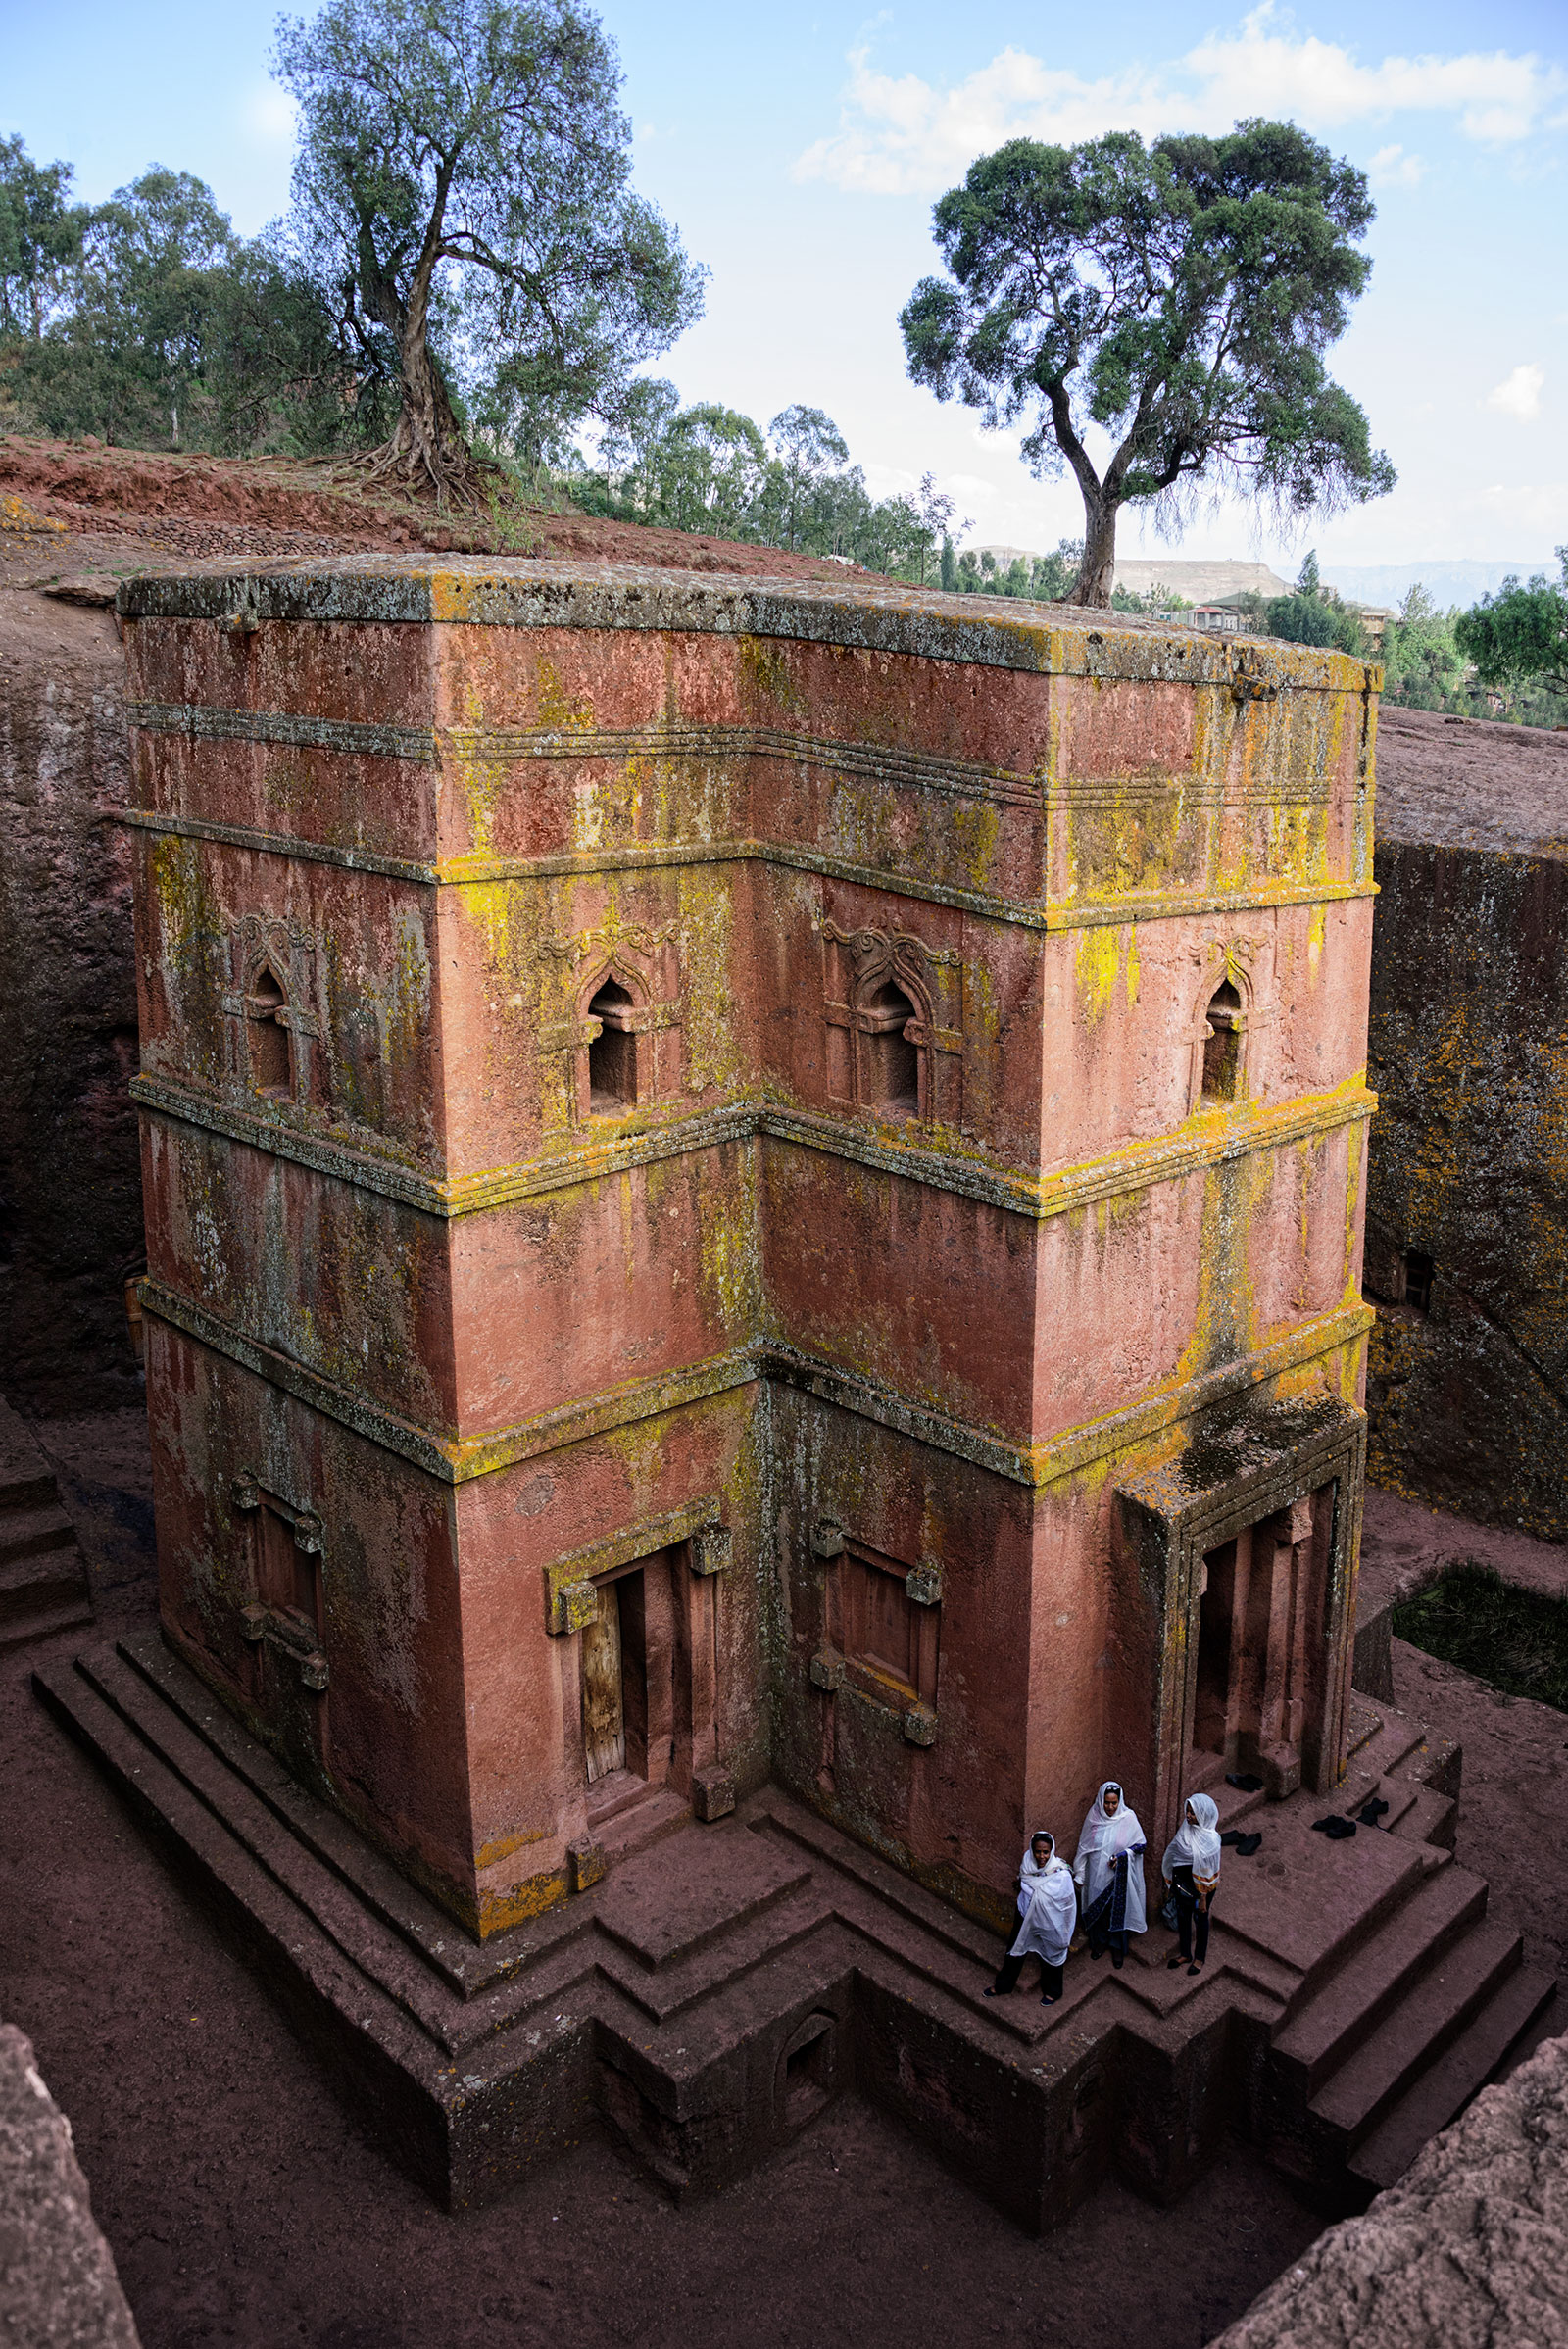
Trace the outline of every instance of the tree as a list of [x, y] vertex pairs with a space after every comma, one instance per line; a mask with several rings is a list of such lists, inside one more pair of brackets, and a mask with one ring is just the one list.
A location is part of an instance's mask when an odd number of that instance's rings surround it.
[[[1067, 149], [1017, 138], [981, 160], [934, 207], [934, 228], [949, 276], [922, 279], [900, 317], [910, 376], [936, 393], [977, 407], [990, 429], [1031, 420], [1022, 453], [1038, 473], [1071, 469], [1084, 499], [1086, 545], [1072, 601], [1104, 607], [1112, 592], [1117, 514], [1124, 504], [1179, 499], [1203, 479], [1298, 514], [1384, 494], [1396, 479], [1387, 458], [1371, 450], [1364, 412], [1326, 372], [1321, 354], [1343, 331], [1371, 266], [1355, 248], [1374, 216], [1364, 176], [1291, 124], [1248, 121], [1224, 137], [1171, 136], [1147, 147], [1130, 131]], [[1097, 466], [1085, 437], [1091, 425], [1111, 438], [1110, 454]]]
[[1441, 611], [1419, 581], [1411, 586], [1401, 603], [1398, 618], [1386, 629], [1383, 647], [1385, 677], [1383, 699], [1387, 703], [1438, 710], [1459, 711], [1468, 706], [1463, 697], [1466, 661], [1455, 640], [1456, 611]]
[[87, 207], [67, 203], [73, 167], [59, 161], [46, 167], [32, 163], [20, 136], [0, 140], [0, 337], [28, 337], [37, 343], [59, 298], [65, 270], [78, 257], [89, 215]]
[[18, 384], [45, 432], [97, 431], [108, 441], [179, 446], [208, 395], [207, 373], [221, 280], [237, 250], [230, 226], [203, 180], [156, 165], [88, 215], [78, 257], [63, 278], [56, 317], [40, 340], [23, 351]]
[[702, 279], [658, 213], [629, 190], [629, 125], [616, 104], [617, 58], [595, 18], [570, 0], [332, 0], [314, 21], [280, 21], [275, 71], [302, 110], [294, 203], [325, 279], [345, 279], [364, 318], [388, 337], [396, 354], [402, 414], [376, 470], [467, 505], [480, 503], [483, 483], [457, 410], [465, 371], [478, 387], [483, 416], [498, 436], [536, 454], [554, 432], [613, 403], [635, 365], [664, 350], [701, 312]]
[[1558, 584], [1538, 573], [1523, 586], [1515, 575], [1506, 578], [1495, 597], [1487, 593], [1476, 607], [1458, 615], [1453, 628], [1458, 650], [1473, 662], [1482, 684], [1506, 690], [1535, 685], [1556, 695], [1568, 695], [1568, 545], [1555, 549], [1562, 574]]
[[835, 423], [821, 410], [796, 403], [777, 414], [767, 427], [767, 438], [776, 456], [771, 487], [777, 511], [776, 544], [793, 549], [802, 543], [813, 508], [825, 483], [848, 465], [850, 450]]

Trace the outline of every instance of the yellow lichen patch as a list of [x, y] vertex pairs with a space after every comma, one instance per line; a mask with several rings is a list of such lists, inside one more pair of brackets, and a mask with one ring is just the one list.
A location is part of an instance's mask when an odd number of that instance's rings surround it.
[[1097, 1024], [1109, 1008], [1119, 981], [1124, 983], [1125, 1000], [1130, 1003], [1137, 1001], [1140, 970], [1136, 926], [1100, 923], [1079, 930], [1075, 950], [1075, 977], [1079, 1005], [1087, 1024]]
[[677, 874], [679, 957], [683, 989], [683, 1040], [686, 1090], [695, 1094], [710, 1088], [739, 1088], [745, 1077], [743, 1048], [734, 1015], [735, 1003], [733, 873], [727, 868], [706, 864], [682, 867]]
[[186, 972], [195, 966], [204, 941], [216, 927], [215, 911], [205, 881], [201, 846], [197, 841], [170, 834], [157, 838], [150, 856], [153, 889], [160, 911], [165, 952], [172, 967]]
[[481, 1939], [529, 1921], [562, 1904], [568, 1895], [564, 1869], [555, 1869], [527, 1879], [500, 1894], [480, 1893], [474, 1925]]

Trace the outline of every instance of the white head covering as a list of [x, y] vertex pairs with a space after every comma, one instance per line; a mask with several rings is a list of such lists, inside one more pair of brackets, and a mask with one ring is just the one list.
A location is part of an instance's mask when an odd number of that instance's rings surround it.
[[[1079, 1841], [1077, 1857], [1080, 1861], [1091, 1855], [1099, 1855], [1108, 1863], [1121, 1853], [1142, 1845], [1146, 1839], [1140, 1823], [1129, 1803], [1119, 1782], [1107, 1781], [1101, 1786], [1095, 1801], [1085, 1819]], [[1112, 1815], [1105, 1811], [1104, 1797], [1112, 1789], [1121, 1797], [1117, 1809]]]
[[1055, 1854], [1054, 1840], [1046, 1831], [1035, 1831], [1054, 1846], [1043, 1865], [1037, 1865], [1033, 1856], [1033, 1837], [1020, 1865], [1020, 1909], [1022, 1923], [1010, 1953], [1019, 1957], [1032, 1951], [1051, 1965], [1064, 1964], [1077, 1920], [1076, 1896], [1071, 1870]]
[[[1213, 1798], [1203, 1793], [1195, 1793], [1186, 1803], [1181, 1823], [1162, 1859], [1162, 1872], [1168, 1879], [1175, 1865], [1186, 1864], [1191, 1868], [1195, 1879], [1211, 1882], [1219, 1877], [1222, 1847], [1217, 1830], [1218, 1810]], [[1198, 1824], [1189, 1825], [1186, 1814], [1190, 1809]]]
[[[1043, 1878], [1056, 1871], [1070, 1875], [1067, 1865], [1055, 1852], [1054, 1839], [1048, 1831], [1034, 1831], [1020, 1864], [1020, 1889], [1027, 1895]], [[1044, 1839], [1050, 1847], [1044, 1865], [1037, 1865], [1033, 1854], [1034, 1841]]]

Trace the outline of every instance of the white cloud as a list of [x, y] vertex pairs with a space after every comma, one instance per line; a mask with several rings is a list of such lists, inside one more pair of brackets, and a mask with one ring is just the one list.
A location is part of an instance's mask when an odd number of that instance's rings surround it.
[[1427, 167], [1420, 157], [1407, 153], [1400, 144], [1392, 144], [1379, 149], [1371, 159], [1368, 168], [1368, 175], [1373, 187], [1414, 187], [1425, 174]]
[[275, 83], [266, 82], [255, 86], [245, 97], [242, 107], [242, 119], [251, 138], [258, 144], [271, 146], [292, 146], [296, 129], [296, 108], [292, 97]]
[[[1510, 142], [1568, 119], [1559, 109], [1568, 97], [1568, 72], [1532, 54], [1481, 53], [1414, 58], [1389, 57], [1367, 66], [1343, 46], [1277, 28], [1271, 0], [1264, 0], [1232, 33], [1210, 34], [1183, 55], [1148, 66], [1133, 65], [1091, 80], [1011, 46], [958, 83], [940, 88], [912, 73], [895, 76], [874, 70], [868, 44], [853, 49], [840, 129], [812, 144], [795, 164], [797, 178], [825, 178], [845, 188], [874, 193], [921, 193], [955, 179], [977, 155], [1015, 135], [1067, 144], [1126, 127], [1150, 136], [1186, 129], [1220, 130], [1249, 116], [1287, 116], [1317, 129], [1412, 111], [1447, 115], [1472, 139]], [[1424, 166], [1395, 145], [1378, 157], [1396, 183], [1413, 185]]]
[[1540, 364], [1522, 364], [1514, 368], [1488, 396], [1486, 405], [1491, 409], [1524, 421], [1534, 420], [1540, 416], [1542, 392], [1545, 381], [1545, 370]]

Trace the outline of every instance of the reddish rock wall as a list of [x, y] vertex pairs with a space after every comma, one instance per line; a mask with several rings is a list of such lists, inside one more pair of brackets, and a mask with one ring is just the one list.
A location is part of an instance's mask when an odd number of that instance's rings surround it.
[[112, 819], [125, 802], [127, 773], [122, 657], [112, 616], [24, 592], [0, 589], [0, 1378], [6, 1395], [26, 1412], [58, 1413], [111, 1407], [140, 1398], [137, 1367], [126, 1331], [122, 1283], [144, 1261], [135, 1118], [126, 1088], [136, 1068], [137, 1029], [127, 837]]

